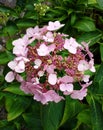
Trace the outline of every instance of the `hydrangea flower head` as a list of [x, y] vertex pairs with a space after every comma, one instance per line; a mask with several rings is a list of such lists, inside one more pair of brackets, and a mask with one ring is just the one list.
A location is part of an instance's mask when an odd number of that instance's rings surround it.
[[[62, 24], [58, 21], [52, 22], [50, 21], [47, 25], [41, 28], [37, 26], [33, 28], [27, 28], [26, 33], [23, 37], [16, 40], [12, 43], [14, 47], [13, 50], [13, 55], [14, 53], [15, 57], [13, 60], [8, 63], [8, 67], [13, 71], [8, 72], [4, 79], [8, 82], [11, 82], [16, 79], [17, 81], [21, 83], [20, 88], [23, 91], [27, 94], [29, 94], [33, 95], [33, 99], [42, 103], [43, 104], [48, 104], [48, 102], [56, 102], [56, 103], [64, 99], [65, 95], [70, 95], [71, 98], [76, 99], [82, 100], [87, 94], [87, 88], [92, 82], [89, 80], [90, 76], [85, 74], [85, 71], [90, 70], [88, 71], [95, 72], [94, 61], [93, 56], [89, 49], [88, 44], [83, 42], [84, 43], [79, 44], [75, 39], [59, 32], [55, 31], [64, 26], [64, 24]], [[75, 85], [76, 81], [79, 85], [81, 89], [75, 89]], [[26, 76], [24, 80], [22, 76], [21, 77], [22, 73], [26, 73]], [[35, 45], [32, 44], [32, 42], [35, 42]]]

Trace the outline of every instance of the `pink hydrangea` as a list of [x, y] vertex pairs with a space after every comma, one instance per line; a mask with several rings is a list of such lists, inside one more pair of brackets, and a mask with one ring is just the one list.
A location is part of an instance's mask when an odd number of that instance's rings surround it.
[[[64, 26], [64, 24], [62, 24], [58, 21], [52, 22], [50, 21], [47, 25], [41, 28], [37, 26], [33, 28], [27, 28], [26, 33], [23, 37], [13, 41], [13, 55], [14, 53], [15, 57], [13, 60], [8, 63], [8, 67], [13, 71], [8, 72], [6, 76], [5, 75], [5, 80], [8, 82], [12, 82], [13, 80], [17, 80], [21, 84], [19, 88], [27, 94], [29, 94], [33, 95], [33, 99], [42, 103], [43, 104], [48, 104], [48, 102], [58, 102], [65, 99], [63, 95], [70, 95], [71, 98], [76, 99], [82, 100], [87, 94], [87, 87], [92, 83], [90, 80], [90, 75], [86, 75], [84, 72], [88, 70], [92, 72], [95, 72], [94, 62], [93, 55], [90, 51], [87, 43], [82, 42], [80, 45], [73, 37], [68, 38], [67, 39], [68, 35], [55, 31], [57, 30]], [[75, 85], [73, 84], [77, 81], [80, 86], [80, 89], [75, 89]], [[25, 73], [25, 79], [23, 79], [22, 75], [21, 77], [22, 73]], [[37, 43], [33, 46], [32, 42], [33, 42]]]

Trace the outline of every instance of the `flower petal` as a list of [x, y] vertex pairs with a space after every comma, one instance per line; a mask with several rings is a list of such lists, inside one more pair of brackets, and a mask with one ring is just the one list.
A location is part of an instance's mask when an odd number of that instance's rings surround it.
[[71, 93], [71, 98], [76, 99], [83, 100], [83, 99], [87, 94], [87, 89], [86, 88], [84, 89], [78, 90], [74, 90], [72, 94]]
[[50, 20], [48, 27], [47, 25], [47, 30], [52, 31], [57, 30], [62, 27], [64, 26], [64, 24], [60, 24], [60, 22], [59, 21], [51, 22]]
[[8, 82], [12, 82], [14, 80], [15, 76], [14, 72], [10, 71], [10, 73], [9, 71], [5, 77], [5, 80]]
[[64, 92], [66, 91], [70, 93], [73, 91], [73, 84], [60, 84], [60, 90]]
[[49, 74], [48, 79], [48, 81], [51, 85], [55, 85], [57, 81], [57, 75], [55, 74]]
[[17, 62], [16, 61], [12, 61], [8, 63], [9, 68], [13, 70], [15, 70], [15, 68], [17, 64]]
[[38, 55], [41, 56], [45, 56], [49, 54], [49, 52], [48, 48], [45, 44], [41, 44], [37, 50]]

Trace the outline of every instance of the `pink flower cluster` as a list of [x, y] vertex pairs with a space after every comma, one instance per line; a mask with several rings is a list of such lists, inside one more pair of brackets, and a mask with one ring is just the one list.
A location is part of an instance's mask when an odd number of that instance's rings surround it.
[[[89, 81], [90, 76], [89, 75], [85, 75], [85, 71], [90, 70], [88, 71], [95, 72], [93, 56], [88, 47], [88, 44], [83, 42], [80, 44], [73, 38], [72, 37], [68, 38], [69, 37], [68, 35], [56, 32], [58, 29], [64, 26], [64, 24], [60, 24], [59, 20], [54, 22], [49, 22], [47, 26], [40, 28], [37, 26], [34, 28], [27, 28], [26, 33], [23, 37], [13, 41], [13, 53], [15, 56], [14, 60], [9, 62], [8, 64], [9, 68], [13, 71], [8, 72], [4, 79], [8, 82], [12, 82], [15, 79], [21, 83], [20, 89], [24, 91], [24, 92], [28, 94], [32, 94], [34, 99], [41, 102], [42, 104], [46, 104], [51, 101], [58, 102], [64, 99], [64, 95], [70, 95], [71, 98], [76, 99], [82, 100], [87, 94], [87, 88], [92, 82], [93, 81]], [[80, 89], [76, 89], [75, 84], [76, 82], [79, 83]], [[25, 78], [22, 77], [23, 74], [26, 74]]]

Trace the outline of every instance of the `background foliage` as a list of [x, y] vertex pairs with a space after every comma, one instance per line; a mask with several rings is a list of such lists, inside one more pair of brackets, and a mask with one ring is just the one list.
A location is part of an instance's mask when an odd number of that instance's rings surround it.
[[[1, 46], [0, 53], [0, 69], [1, 67], [0, 76], [0, 130], [103, 130], [103, 0], [43, 0], [17, 0], [15, 7], [10, 7], [3, 5], [5, 4], [0, 4], [0, 48]], [[93, 84], [89, 88], [87, 97], [82, 101], [74, 100], [67, 96], [65, 100], [58, 103], [50, 103], [44, 106], [37, 102], [33, 100], [30, 95], [25, 95], [19, 88], [19, 83], [16, 82], [10, 83], [5, 82], [4, 78], [5, 74], [9, 71], [7, 64], [13, 57], [12, 52], [12, 41], [21, 36], [25, 33], [26, 28], [30, 27], [34, 27], [36, 25], [42, 26], [46, 24], [50, 21], [54, 21], [58, 20], [65, 25], [60, 31], [69, 35], [76, 38], [78, 42], [84, 41], [89, 43], [90, 49], [94, 55], [95, 65], [96, 69], [96, 73], [94, 74], [91, 73], [91, 80], [93, 80]]]

